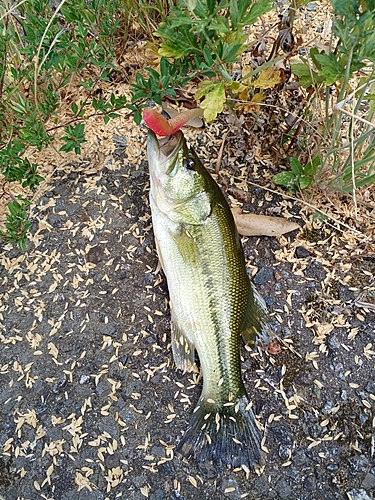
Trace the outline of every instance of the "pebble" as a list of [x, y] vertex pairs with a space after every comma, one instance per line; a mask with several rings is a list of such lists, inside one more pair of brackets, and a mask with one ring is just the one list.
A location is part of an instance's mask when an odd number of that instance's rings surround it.
[[311, 386], [312, 382], [313, 382], [314, 378], [313, 374], [309, 371], [303, 371], [299, 373], [295, 379], [296, 384], [299, 384], [307, 387]]
[[54, 227], [60, 228], [62, 225], [62, 221], [60, 216], [56, 214], [50, 213], [48, 216], [48, 222]]
[[86, 375], [81, 375], [79, 382], [81, 385], [85, 383], [90, 380], [90, 376]]
[[123, 148], [127, 146], [127, 138], [124, 136], [114, 135], [112, 139], [116, 146], [120, 147], [124, 147]]
[[127, 355], [123, 355], [119, 358], [119, 362], [121, 362], [123, 366], [125, 366], [127, 362], [128, 358], [128, 356]]
[[346, 492], [346, 494], [349, 500], [371, 500], [371, 498], [364, 489], [356, 488], [354, 488]]
[[327, 465], [326, 469], [330, 472], [336, 472], [339, 468], [339, 466], [335, 463], [331, 463]]
[[268, 296], [264, 296], [263, 298], [265, 302], [268, 307], [271, 306], [273, 306], [275, 302], [275, 299], [272, 297]]
[[105, 466], [109, 469], [110, 469], [121, 466], [120, 458], [121, 460], [122, 456], [121, 458], [118, 453], [113, 453], [115, 454], [109, 454], [105, 456]]
[[74, 214], [77, 210], [78, 209], [78, 205], [73, 203], [67, 203], [66, 206], [66, 211], [69, 216], [75, 215]]
[[285, 480], [285, 479], [281, 478], [276, 484], [275, 486], [275, 490], [280, 498], [282, 499], [289, 500], [296, 498], [290, 486]]
[[311, 254], [306, 248], [302, 246], [297, 246], [295, 250], [295, 254], [297, 258], [305, 258], [310, 256]]
[[154, 491], [156, 492], [152, 492], [149, 497], [150, 500], [163, 500], [165, 497], [163, 490], [159, 489], [158, 489]]
[[277, 425], [279, 426], [272, 427], [271, 430], [274, 436], [274, 437], [279, 444], [284, 444], [291, 445], [292, 443], [292, 439], [290, 436], [286, 427], [282, 425]]
[[310, 262], [307, 268], [307, 272], [309, 276], [314, 277], [318, 281], [323, 281], [326, 277], [327, 272], [321, 263], [316, 261], [310, 261]]
[[329, 336], [327, 341], [328, 345], [328, 346], [332, 351], [336, 351], [340, 349], [341, 347], [341, 345], [335, 336], [336, 335], [333, 335]]
[[89, 250], [86, 256], [87, 261], [96, 264], [103, 260], [104, 256], [104, 249], [100, 246], [96, 245]]
[[303, 483], [304, 490], [305, 489], [309, 491], [314, 491], [316, 488], [316, 481], [314, 476], [312, 475], [310, 475], [306, 477]]
[[371, 394], [374, 394], [375, 396], [375, 383], [373, 381], [369, 381], [365, 384], [364, 389], [365, 391]]
[[348, 459], [348, 462], [351, 468], [356, 472], [366, 472], [369, 464], [369, 460], [366, 456], [362, 455], [357, 455]]
[[369, 472], [368, 472], [364, 478], [361, 484], [362, 487], [367, 490], [375, 491], [375, 475]]
[[262, 285], [270, 281], [271, 277], [270, 272], [265, 268], [261, 268], [254, 277], [253, 280], [254, 284], [258, 285]]
[[306, 5], [306, 9], [311, 12], [315, 12], [317, 9], [317, 4], [312, 2], [311, 2]]
[[307, 458], [305, 453], [303, 449], [301, 448], [299, 448], [295, 450], [293, 454], [293, 462], [296, 467], [301, 467], [306, 464]]
[[348, 286], [339, 284], [338, 289], [337, 288], [338, 299], [343, 302], [348, 302], [352, 300], [353, 300], [355, 295], [353, 291], [350, 290]]
[[286, 460], [290, 458], [291, 454], [291, 446], [286, 444], [280, 444], [278, 448], [278, 454], [281, 459]]
[[136, 476], [132, 479], [132, 482], [136, 488], [140, 488], [141, 487], [145, 484], [146, 484], [146, 477], [144, 474], [140, 474]]

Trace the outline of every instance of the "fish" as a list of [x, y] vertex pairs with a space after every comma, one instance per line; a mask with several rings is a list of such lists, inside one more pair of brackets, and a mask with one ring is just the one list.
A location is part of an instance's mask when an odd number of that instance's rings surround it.
[[150, 184], [149, 196], [154, 236], [160, 263], [166, 277], [169, 294], [171, 318], [171, 342], [174, 361], [178, 369], [189, 373], [195, 366], [195, 351], [198, 355], [203, 381], [201, 394], [186, 430], [176, 448], [183, 457], [195, 459], [198, 463], [211, 461], [218, 470], [225, 466], [253, 468], [261, 462], [261, 445], [262, 435], [243, 381], [241, 372], [240, 343], [241, 335], [247, 346], [268, 341], [270, 332], [268, 314], [264, 301], [252, 284], [247, 273], [243, 250], [230, 208], [221, 189], [204, 167], [193, 149], [189, 147], [181, 130], [159, 140], [153, 131], [149, 129], [147, 143]]

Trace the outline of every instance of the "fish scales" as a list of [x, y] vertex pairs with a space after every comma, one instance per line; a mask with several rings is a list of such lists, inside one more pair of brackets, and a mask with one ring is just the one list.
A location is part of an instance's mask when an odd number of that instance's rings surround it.
[[179, 132], [170, 137], [161, 145], [151, 130], [148, 137], [148, 152], [151, 184], [150, 191], [150, 201], [155, 239], [158, 253], [167, 281], [170, 298], [172, 329], [172, 349], [176, 366], [185, 371], [191, 370], [195, 361], [195, 349], [198, 354], [203, 377], [202, 393], [187, 429], [179, 444], [178, 451], [188, 457], [193, 456], [199, 461], [212, 460], [217, 467], [224, 465], [252, 467], [260, 461], [260, 448], [261, 436], [242, 380], [240, 360], [240, 335], [247, 343], [254, 344], [256, 335], [266, 336], [267, 318], [264, 304], [254, 290], [247, 275], [243, 251], [230, 209], [220, 189], [201, 163], [193, 150], [187, 147], [183, 134]]

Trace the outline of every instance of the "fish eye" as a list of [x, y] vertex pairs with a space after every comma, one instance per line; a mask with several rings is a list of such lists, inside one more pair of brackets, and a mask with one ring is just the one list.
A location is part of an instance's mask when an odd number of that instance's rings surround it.
[[190, 170], [194, 170], [195, 168], [195, 163], [193, 159], [189, 158], [184, 158], [183, 161], [183, 165], [186, 169]]

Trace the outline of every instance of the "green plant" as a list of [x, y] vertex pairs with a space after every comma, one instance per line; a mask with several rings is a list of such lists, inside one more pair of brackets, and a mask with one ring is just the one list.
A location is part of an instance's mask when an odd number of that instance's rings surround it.
[[325, 106], [323, 112], [323, 124], [320, 131], [322, 138], [316, 150], [311, 152], [312, 156], [321, 154], [322, 160], [316, 171], [315, 180], [338, 191], [355, 193], [356, 188], [375, 182], [375, 128], [374, 124], [375, 110], [375, 33], [374, 29], [375, 19], [375, 6], [373, 0], [331, 0], [334, 11], [334, 21], [332, 31], [332, 42], [328, 53], [312, 47], [308, 58], [301, 58], [301, 63], [292, 65], [292, 70], [299, 78], [300, 84], [314, 93], [314, 98], [310, 101], [312, 106], [320, 100], [322, 90], [325, 95]]
[[192, 79], [192, 66], [189, 60], [182, 61], [177, 72], [174, 64], [168, 61], [167, 57], [162, 57], [160, 61], [159, 71], [153, 68], [145, 68], [148, 73], [148, 78], [145, 78], [139, 71], [136, 75], [136, 81], [132, 86], [132, 101], [133, 105], [130, 104], [126, 106], [134, 111], [134, 119], [138, 125], [142, 117], [139, 108], [139, 103], [146, 99], [150, 99], [161, 105], [164, 97], [169, 96], [176, 97], [176, 88], [182, 87]]
[[[161, 39], [159, 53], [162, 58], [161, 73], [148, 70], [150, 74], [148, 80], [140, 76], [134, 87], [133, 104], [152, 97], [157, 103], [165, 92], [173, 93], [175, 88], [182, 83], [199, 77], [200, 83], [196, 99], [203, 99], [200, 105], [204, 110], [204, 116], [207, 121], [213, 120], [222, 109], [227, 98], [227, 92], [240, 92], [245, 87], [232, 79], [232, 65], [239, 60], [239, 56], [247, 47], [247, 34], [244, 30], [245, 26], [254, 24], [261, 15], [272, 9], [271, 0], [260, 0], [256, 2], [249, 0], [178, 0], [176, 6], [172, 7], [165, 21], [161, 22], [154, 35]], [[173, 72], [169, 71], [166, 60], [173, 60]], [[181, 73], [184, 77], [181, 81]]]
[[278, 185], [281, 185], [294, 192], [295, 192], [299, 189], [303, 190], [309, 187], [313, 182], [317, 170], [321, 162], [321, 158], [317, 155], [315, 158], [307, 163], [303, 167], [297, 158], [293, 157], [290, 158], [291, 171], [280, 172], [273, 177], [273, 182]]
[[8, 203], [9, 212], [6, 216], [6, 224], [5, 231], [0, 231], [0, 237], [4, 238], [6, 242], [11, 242], [15, 241], [22, 250], [26, 249], [26, 238], [28, 230], [31, 226], [31, 222], [26, 219], [30, 202], [18, 195], [18, 198]]
[[[124, 106], [126, 98], [113, 94], [106, 100], [94, 96], [100, 82], [109, 78], [109, 74], [114, 65], [119, 35], [123, 21], [121, 0], [109, 2], [102, 0], [62, 0], [53, 11], [49, 0], [29, 0], [17, 3], [13, 0], [7, 0], [0, 5], [0, 95], [0, 173], [3, 177], [3, 196], [7, 196], [6, 183], [19, 182], [24, 187], [33, 188], [44, 179], [37, 173], [37, 165], [26, 158], [29, 147], [36, 147], [39, 151], [54, 140], [57, 128], [66, 128], [61, 140], [65, 143], [60, 149], [66, 152], [74, 150], [79, 155], [84, 138], [84, 121], [90, 118], [92, 107], [95, 115], [102, 115], [105, 122], [117, 116], [115, 111]], [[74, 117], [65, 125], [55, 125], [61, 91], [69, 83], [72, 75], [82, 74], [81, 84], [86, 96], [79, 104], [73, 102], [71, 106]], [[24, 236], [29, 225], [28, 221], [21, 222], [21, 218], [27, 214], [27, 201], [23, 199], [8, 203], [9, 211], [5, 231], [0, 234], [6, 241], [16, 241], [24, 247]]]

